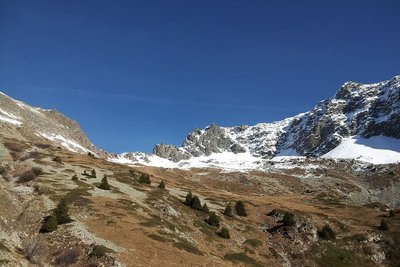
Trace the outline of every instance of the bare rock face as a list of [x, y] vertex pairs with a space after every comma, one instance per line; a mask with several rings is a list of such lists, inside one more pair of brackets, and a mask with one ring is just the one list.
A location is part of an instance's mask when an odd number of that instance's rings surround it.
[[188, 159], [192, 156], [190, 154], [172, 145], [157, 144], [153, 149], [153, 154], [157, 155], [157, 156], [176, 162], [180, 161], [184, 159]]

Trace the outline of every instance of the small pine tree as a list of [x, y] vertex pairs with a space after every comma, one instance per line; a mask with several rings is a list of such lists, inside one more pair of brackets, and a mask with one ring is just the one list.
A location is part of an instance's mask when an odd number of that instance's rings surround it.
[[394, 217], [395, 215], [395, 211], [394, 210], [390, 210], [389, 213], [389, 217]]
[[107, 177], [108, 176], [104, 175], [101, 182], [98, 186], [99, 189], [108, 190], [110, 190], [111, 189], [109, 184], [108, 183]]
[[158, 186], [158, 188], [163, 189], [165, 189], [165, 184], [163, 179]]
[[78, 176], [75, 174], [74, 174], [71, 180], [74, 181], [78, 181]]
[[233, 217], [233, 211], [231, 205], [231, 203], [228, 203], [224, 211], [224, 215], [231, 217]]
[[331, 240], [336, 238], [336, 235], [332, 229], [329, 225], [325, 225], [318, 233], [321, 238], [327, 240]]
[[204, 203], [202, 207], [202, 211], [206, 212], [204, 213], [209, 213], [209, 209], [206, 203]]
[[389, 226], [386, 220], [384, 218], [383, 220], [382, 218], [381, 223], [379, 227], [380, 230], [384, 230], [385, 231], [389, 230]]
[[91, 177], [94, 178], [98, 177], [96, 176], [96, 172], [95, 169], [92, 169], [91, 173]]
[[235, 205], [236, 214], [239, 216], [247, 216], [247, 211], [246, 213], [245, 207], [242, 201], [237, 201]]
[[150, 177], [148, 174], [141, 174], [141, 176], [139, 178], [139, 182], [142, 183], [147, 184], [151, 184]]
[[215, 213], [216, 212], [212, 212], [209, 217], [207, 221], [208, 224], [212, 226], [216, 226], [219, 227], [220, 223], [220, 221], [218, 217]]
[[70, 216], [68, 211], [68, 207], [65, 199], [64, 198], [60, 200], [57, 206], [54, 211], [55, 215], [56, 215], [58, 224], [63, 224], [68, 223], [73, 221]]
[[57, 157], [53, 158], [53, 161], [58, 163], [62, 163], [61, 157], [59, 156], [55, 156]]
[[186, 196], [185, 203], [186, 205], [191, 206], [193, 196], [191, 192], [192, 191], [189, 191]]
[[51, 232], [55, 231], [58, 227], [57, 217], [55, 213], [54, 212], [49, 216], [48, 216], [44, 224], [43, 229], [44, 232]]
[[285, 226], [294, 226], [296, 223], [294, 216], [292, 213], [286, 212], [284, 215], [283, 219], [282, 221]]
[[198, 196], [193, 196], [190, 207], [197, 210], [201, 210], [202, 208], [201, 202]]
[[225, 239], [230, 239], [230, 234], [228, 229], [224, 227], [218, 232], [218, 236], [219, 236]]

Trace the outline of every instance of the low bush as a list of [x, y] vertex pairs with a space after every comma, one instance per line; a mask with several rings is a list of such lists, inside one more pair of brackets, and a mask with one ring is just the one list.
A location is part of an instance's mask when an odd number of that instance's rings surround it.
[[139, 178], [139, 182], [142, 183], [147, 184], [151, 184], [150, 176], [147, 174], [141, 174], [141, 176]]
[[99, 258], [104, 256], [108, 253], [116, 253], [113, 250], [102, 245], [95, 245], [91, 253], [88, 255], [91, 257], [97, 257]]
[[61, 164], [62, 162], [61, 157], [59, 156], [57, 156], [53, 158], [53, 161]]
[[233, 217], [233, 211], [231, 205], [231, 203], [228, 203], [224, 211], [224, 215], [231, 217]]
[[388, 220], [382, 219], [381, 221], [381, 225], [380, 223], [379, 229], [385, 231], [389, 230], [389, 225], [387, 221]]
[[294, 226], [296, 223], [295, 219], [294, 214], [290, 213], [291, 212], [286, 212], [284, 215], [283, 219], [282, 221], [285, 226]]
[[336, 238], [336, 234], [335, 233], [329, 225], [325, 225], [318, 233], [319, 237], [326, 240], [332, 240]]
[[74, 181], [78, 181], [78, 176], [75, 174], [73, 175], [71, 180]]
[[39, 176], [43, 174], [43, 172], [42, 168], [38, 167], [34, 167], [33, 166], [32, 171], [36, 176]]
[[37, 178], [37, 176], [32, 169], [30, 170], [29, 170], [25, 172], [21, 175], [20, 176], [17, 182], [20, 183], [24, 183], [29, 182]]

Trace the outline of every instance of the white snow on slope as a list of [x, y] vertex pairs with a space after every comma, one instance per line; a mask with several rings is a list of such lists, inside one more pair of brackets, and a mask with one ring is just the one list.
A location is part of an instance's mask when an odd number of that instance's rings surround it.
[[60, 144], [70, 151], [73, 152], [75, 152], [82, 151], [86, 153], [89, 152], [94, 153], [72, 140], [68, 139], [61, 135], [52, 133], [52, 134], [41, 133], [41, 132], [37, 135], [40, 136], [41, 136], [51, 141], [55, 141], [60, 142]]
[[326, 154], [321, 157], [326, 158], [331, 158], [354, 159], [370, 163], [377, 164], [384, 164], [400, 162], [400, 140], [383, 136], [377, 136], [366, 139], [362, 138], [358, 136], [352, 136], [354, 137], [345, 138], [341, 144]]
[[0, 110], [0, 120], [5, 122], [20, 126], [23, 123], [19, 120], [21, 120], [21, 118], [12, 114], [1, 109]]
[[221, 153], [214, 153], [208, 156], [193, 157], [187, 160], [182, 160], [176, 163], [166, 159], [153, 155], [147, 155], [143, 153], [134, 153], [135, 160], [132, 160], [125, 157], [126, 153], [121, 154], [116, 158], [109, 158], [110, 161], [122, 164], [132, 165], [136, 165], [140, 164], [148, 166], [185, 169], [196, 168], [217, 168], [234, 171], [243, 171], [256, 169], [260, 169], [263, 161], [259, 158], [253, 156], [249, 153], [243, 153], [235, 154], [231, 152], [223, 152]]

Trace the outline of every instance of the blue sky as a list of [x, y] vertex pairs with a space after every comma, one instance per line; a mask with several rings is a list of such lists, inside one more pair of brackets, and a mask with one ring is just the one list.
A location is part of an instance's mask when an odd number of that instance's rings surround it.
[[323, 99], [331, 97], [342, 83], [349, 80], [361, 82], [375, 82], [388, 79], [400, 73], [400, 1], [294, 1], [221, 1], [151, 1], [121, 1], [84, 0], [56, 1], [14, 1], [0, 0], [0, 90], [13, 97], [42, 108], [54, 108], [79, 122], [82, 128], [97, 146], [112, 152], [135, 151], [150, 151], [155, 143], [169, 143], [180, 145], [187, 133], [194, 128], [214, 123], [225, 126], [274, 121], [306, 111]]

